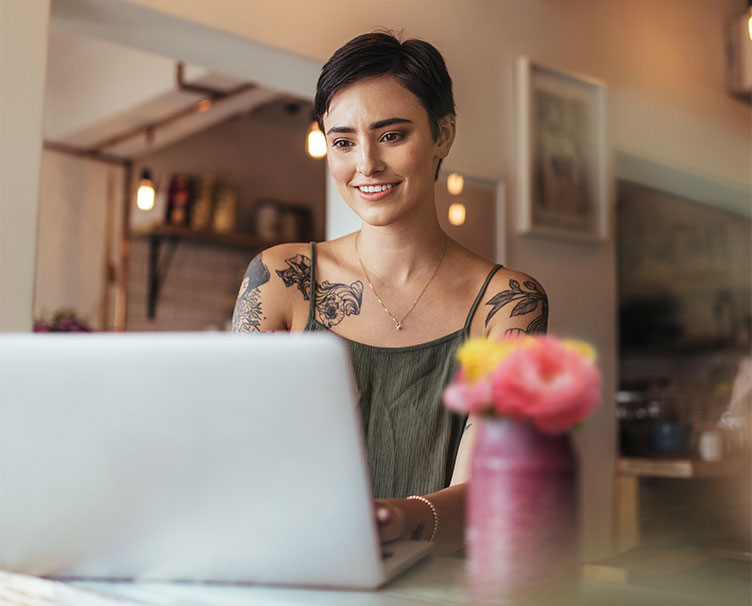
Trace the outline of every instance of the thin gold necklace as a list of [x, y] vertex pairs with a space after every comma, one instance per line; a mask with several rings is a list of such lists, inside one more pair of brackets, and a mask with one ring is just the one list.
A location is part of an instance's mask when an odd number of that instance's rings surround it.
[[357, 233], [355, 241], [355, 249], [356, 255], [367, 282], [371, 290], [385, 311], [394, 322], [396, 330], [401, 330], [403, 322], [415, 307], [430, 284], [433, 280], [439, 269], [444, 258], [447, 246], [447, 237], [445, 236], [440, 258], [431, 276], [407, 312], [403, 315], [402, 320], [398, 320], [390, 311], [376, 291], [368, 275], [368, 273], [358, 252], [358, 241], [360, 232]]

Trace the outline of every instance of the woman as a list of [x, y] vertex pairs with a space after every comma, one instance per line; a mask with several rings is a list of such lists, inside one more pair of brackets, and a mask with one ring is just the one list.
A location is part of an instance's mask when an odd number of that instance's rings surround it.
[[383, 541], [412, 538], [436, 540], [438, 552], [450, 552], [462, 547], [463, 501], [475, 424], [447, 413], [439, 398], [455, 369], [454, 351], [468, 337], [545, 332], [548, 306], [543, 288], [528, 275], [497, 266], [462, 247], [441, 231], [436, 214], [434, 189], [439, 167], [451, 149], [456, 130], [452, 83], [441, 54], [431, 45], [418, 39], [401, 42], [386, 32], [360, 35], [338, 49], [321, 70], [314, 107], [327, 141], [329, 168], [342, 198], [363, 221], [360, 231], [329, 242], [284, 244], [266, 250], [251, 261], [238, 296], [233, 321], [235, 332], [330, 330], [349, 342], [357, 381], [378, 523]]

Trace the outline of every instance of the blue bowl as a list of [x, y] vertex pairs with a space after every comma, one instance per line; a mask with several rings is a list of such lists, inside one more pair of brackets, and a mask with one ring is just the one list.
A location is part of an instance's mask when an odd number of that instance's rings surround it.
[[651, 439], [653, 448], [656, 452], [669, 454], [670, 453], [686, 453], [689, 449], [689, 445], [692, 429], [690, 425], [676, 422], [654, 422], [651, 427]]

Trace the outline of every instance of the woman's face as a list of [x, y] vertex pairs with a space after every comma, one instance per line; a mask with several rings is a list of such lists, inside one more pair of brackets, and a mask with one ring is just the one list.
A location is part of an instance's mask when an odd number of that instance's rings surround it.
[[401, 85], [394, 77], [386, 75], [362, 80], [341, 88], [332, 98], [328, 112], [323, 116], [324, 130], [327, 139], [329, 168], [342, 197], [364, 222], [378, 226], [391, 225], [400, 219], [411, 218], [419, 221], [428, 212], [435, 214], [434, 191], [434, 177], [439, 159], [445, 157], [451, 146], [454, 132], [448, 116], [441, 121], [438, 141], [433, 140], [427, 112], [417, 97]]

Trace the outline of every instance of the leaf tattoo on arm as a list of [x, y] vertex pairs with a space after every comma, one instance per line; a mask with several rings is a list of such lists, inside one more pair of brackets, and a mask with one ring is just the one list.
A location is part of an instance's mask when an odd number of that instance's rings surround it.
[[515, 303], [509, 317], [521, 316], [535, 311], [540, 308], [540, 314], [531, 321], [525, 329], [517, 328], [510, 328], [505, 331], [506, 335], [521, 334], [545, 334], [547, 330], [548, 312], [548, 301], [547, 297], [538, 284], [532, 280], [525, 280], [521, 286], [518, 280], [510, 279], [509, 284], [510, 288], [499, 292], [484, 304], [492, 307], [485, 320], [485, 326], [488, 326], [489, 322], [500, 309], [512, 303]]
[[262, 307], [259, 292], [259, 288], [270, 280], [270, 274], [262, 259], [262, 254], [259, 254], [251, 261], [241, 284], [232, 319], [232, 332], [239, 333], [260, 332], [260, 322], [262, 315]]
[[[316, 282], [314, 296], [314, 305], [320, 321], [327, 329], [338, 324], [347, 316], [359, 315], [362, 303], [363, 287], [362, 282], [358, 280], [350, 284], [324, 282], [320, 284]], [[286, 287], [296, 286], [306, 301], [310, 301], [311, 281], [311, 259], [304, 255], [299, 254], [284, 260], [288, 267], [284, 270], [276, 270], [277, 275], [282, 279]]]

